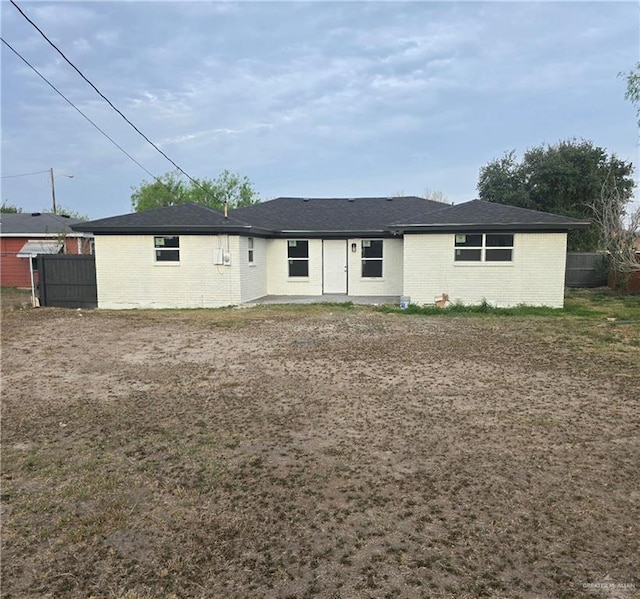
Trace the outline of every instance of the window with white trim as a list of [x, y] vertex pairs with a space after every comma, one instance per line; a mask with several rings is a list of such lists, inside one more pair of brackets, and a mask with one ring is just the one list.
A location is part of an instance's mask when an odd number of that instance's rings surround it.
[[511, 262], [513, 253], [514, 243], [514, 234], [490, 233], [465, 233], [455, 235], [455, 262]]
[[362, 278], [378, 278], [382, 277], [383, 271], [383, 240], [363, 239], [361, 243], [362, 247]]
[[288, 240], [288, 273], [289, 277], [309, 277], [308, 254], [308, 240]]
[[179, 236], [154, 236], [155, 260], [157, 262], [180, 262]]
[[248, 246], [248, 260], [249, 264], [254, 263], [254, 239], [249, 237], [247, 240]]

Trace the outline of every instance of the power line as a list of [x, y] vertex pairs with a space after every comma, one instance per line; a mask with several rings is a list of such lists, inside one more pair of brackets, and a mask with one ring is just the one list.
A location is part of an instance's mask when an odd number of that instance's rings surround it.
[[22, 177], [29, 176], [39, 174], [47, 173], [51, 172], [48, 170], [41, 170], [43, 171], [38, 171], [30, 173], [27, 173], [15, 175], [0, 176], [1, 179], [12, 178]]
[[175, 162], [162, 150], [153, 142], [131, 121], [85, 76], [66, 56], [28, 16], [21, 9], [14, 0], [10, 0], [12, 4], [20, 13], [41, 35], [58, 53], [95, 91], [101, 97], [107, 102], [110, 107], [114, 110], [140, 135], [157, 151], [175, 167], [180, 172], [188, 178], [195, 185], [207, 193], [207, 190], [201, 186], [199, 182], [193, 178]]
[[[102, 129], [76, 106], [59, 90], [49, 81], [26, 59], [5, 40], [0, 36], [0, 40], [19, 58], [59, 95], [96, 129], [124, 154], [159, 184], [163, 186], [175, 199], [179, 200], [172, 189], [162, 180], [151, 172], [132, 156], [113, 139]], [[1, 178], [17, 177], [45, 173], [49, 173], [49, 169], [32, 173], [28, 173], [21, 175], [14, 175]]]
[[[157, 181], [161, 181], [147, 169], [124, 149], [81, 110], [48, 80], [16, 50], [5, 40], [0, 37], [0, 41], [3, 43], [31, 69], [71, 106], [80, 114], [125, 155], [136, 164], [150, 176]], [[45, 173], [49, 171], [41, 171]]]

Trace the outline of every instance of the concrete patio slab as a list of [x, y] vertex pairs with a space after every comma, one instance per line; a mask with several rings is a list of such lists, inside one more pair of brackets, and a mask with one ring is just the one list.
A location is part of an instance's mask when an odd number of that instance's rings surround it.
[[350, 302], [361, 305], [399, 305], [400, 301], [400, 296], [352, 296], [341, 294], [324, 294], [326, 295], [312, 296], [268, 295], [245, 303], [245, 305], [270, 304], [303, 304], [326, 303], [341, 303]]

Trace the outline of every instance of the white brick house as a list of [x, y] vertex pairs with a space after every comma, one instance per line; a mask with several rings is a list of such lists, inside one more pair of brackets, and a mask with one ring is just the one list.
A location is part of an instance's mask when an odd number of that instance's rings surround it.
[[475, 200], [455, 207], [414, 197], [388, 198], [319, 199], [281, 198], [232, 211], [228, 218], [214, 210], [191, 203], [77, 224], [73, 229], [94, 233], [99, 308], [179, 308], [216, 307], [238, 304], [268, 296], [360, 296], [409, 296], [414, 304], [430, 304], [446, 293], [451, 301], [473, 304], [486, 300], [501, 307], [521, 304], [563, 307], [567, 230], [586, 227], [588, 223], [566, 217]]

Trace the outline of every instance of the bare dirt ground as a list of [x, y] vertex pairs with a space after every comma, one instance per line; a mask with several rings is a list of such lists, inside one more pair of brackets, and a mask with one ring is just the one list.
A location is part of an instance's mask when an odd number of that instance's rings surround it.
[[92, 312], [49, 309], [5, 311], [2, 324], [2, 597], [158, 598], [171, 597], [457, 597], [526, 598], [637, 597], [640, 586], [640, 358], [638, 325], [612, 327], [576, 318], [446, 318], [385, 314], [362, 308], [304, 306], [181, 312]]

